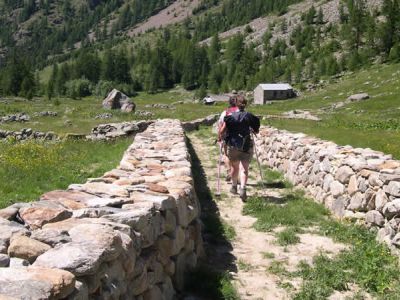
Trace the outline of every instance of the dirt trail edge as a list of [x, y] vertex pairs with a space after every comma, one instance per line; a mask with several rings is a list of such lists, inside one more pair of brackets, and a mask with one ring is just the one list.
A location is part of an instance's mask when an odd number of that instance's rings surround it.
[[[334, 243], [332, 239], [309, 233], [300, 234], [300, 240], [298, 244], [284, 247], [277, 244], [275, 234], [283, 228], [277, 228], [270, 232], [260, 232], [252, 228], [257, 219], [242, 214], [243, 204], [239, 197], [229, 193], [230, 185], [224, 179], [226, 173], [224, 167], [220, 167], [222, 171], [221, 188], [221, 197], [215, 202], [222, 220], [234, 228], [237, 236], [231, 241], [232, 249], [217, 249], [216, 253], [226, 251], [233, 256], [232, 263], [236, 268], [227, 268], [233, 276], [233, 283], [241, 299], [290, 299], [293, 291], [299, 288], [301, 281], [297, 278], [284, 278], [279, 276], [279, 272], [274, 272], [273, 267], [283, 263], [287, 270], [294, 271], [301, 260], [311, 262], [312, 258], [319, 253], [323, 252], [329, 255], [334, 255], [346, 247], [342, 244]], [[211, 146], [210, 138], [193, 132], [188, 135], [191, 144], [203, 168], [211, 192], [216, 192], [216, 184], [217, 172], [216, 161], [218, 160], [216, 146]], [[254, 165], [250, 171], [248, 191], [250, 197], [256, 193], [261, 192], [255, 183], [260, 180], [258, 169]], [[270, 188], [262, 191], [263, 195], [276, 199], [282, 197], [283, 190]], [[214, 260], [217, 267], [219, 258], [226, 255], [215, 256], [217, 257], [208, 257], [209, 260]]]

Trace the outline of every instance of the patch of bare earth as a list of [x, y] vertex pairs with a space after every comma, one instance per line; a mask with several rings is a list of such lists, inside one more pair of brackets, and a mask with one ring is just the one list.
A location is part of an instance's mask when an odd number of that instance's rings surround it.
[[156, 29], [164, 27], [168, 25], [175, 24], [181, 22], [192, 15], [192, 10], [200, 4], [200, 0], [177, 0], [169, 6], [161, 11], [155, 15], [150, 17], [146, 21], [139, 24], [132, 29], [128, 30], [126, 34], [131, 37], [132, 37], [138, 34], [146, 32], [146, 31], [154, 28]]
[[[272, 265], [278, 263], [288, 271], [295, 271], [299, 262], [304, 260], [312, 264], [312, 258], [320, 253], [330, 256], [334, 256], [347, 247], [345, 245], [335, 242], [329, 238], [310, 233], [299, 234], [300, 240], [299, 244], [283, 247], [278, 244], [274, 233], [284, 228], [277, 228], [272, 232], [260, 232], [252, 228], [257, 219], [242, 214], [243, 204], [238, 196], [229, 194], [230, 185], [221, 179], [221, 199], [216, 202], [222, 219], [234, 228], [236, 233], [236, 238], [231, 242], [233, 246], [229, 254], [234, 256], [237, 271], [232, 274], [234, 283], [241, 299], [290, 299], [294, 293], [301, 286], [301, 278], [283, 277], [270, 269]], [[212, 152], [205, 143], [194, 135], [190, 135], [191, 142], [196, 153], [200, 160], [205, 172], [210, 189], [215, 192], [217, 172], [216, 166], [211, 162], [217, 158], [212, 157]], [[277, 189], [269, 189], [262, 192], [263, 196], [277, 198], [281, 197], [282, 190]], [[260, 193], [255, 187], [257, 178], [249, 181], [248, 192], [249, 196]], [[283, 282], [290, 285], [291, 289], [284, 288]], [[254, 169], [249, 172], [254, 176], [258, 171]], [[207, 259], [214, 260], [213, 256]], [[332, 298], [336, 300], [345, 298]]]

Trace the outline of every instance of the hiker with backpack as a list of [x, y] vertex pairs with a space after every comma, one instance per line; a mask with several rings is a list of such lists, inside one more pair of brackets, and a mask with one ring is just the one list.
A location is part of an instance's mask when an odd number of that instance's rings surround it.
[[240, 166], [240, 197], [244, 202], [247, 199], [246, 186], [248, 178], [248, 173], [250, 162], [252, 158], [254, 141], [252, 140], [251, 133], [258, 133], [260, 126], [260, 119], [251, 113], [245, 111], [247, 100], [241, 95], [236, 98], [236, 104], [239, 110], [224, 118], [224, 122], [219, 131], [219, 140], [221, 140], [225, 137], [225, 142], [227, 146], [227, 155], [229, 159], [231, 167], [230, 176], [231, 174], [232, 186], [230, 192], [237, 195], [237, 188]]
[[[229, 107], [221, 113], [221, 114], [218, 121], [218, 133], [221, 129], [223, 124], [224, 124], [224, 120], [226, 116], [230, 116], [233, 113], [239, 111], [239, 109], [236, 104], [236, 95], [235, 95], [229, 98]], [[228, 183], [231, 179], [231, 167], [229, 158], [227, 156], [227, 145], [225, 141], [226, 136], [224, 135], [221, 140], [220, 138], [219, 140], [221, 149], [223, 154], [223, 158], [225, 165], [227, 173], [226, 176], [226, 180]]]

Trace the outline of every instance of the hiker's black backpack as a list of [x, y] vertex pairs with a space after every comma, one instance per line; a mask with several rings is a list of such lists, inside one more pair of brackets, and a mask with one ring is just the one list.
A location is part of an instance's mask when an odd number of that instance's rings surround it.
[[248, 112], [243, 111], [233, 112], [230, 116], [225, 117], [225, 121], [227, 129], [227, 136], [226, 141], [228, 145], [237, 149], [244, 152], [248, 152], [252, 146], [251, 130], [257, 133], [260, 127], [260, 123], [259, 118]]

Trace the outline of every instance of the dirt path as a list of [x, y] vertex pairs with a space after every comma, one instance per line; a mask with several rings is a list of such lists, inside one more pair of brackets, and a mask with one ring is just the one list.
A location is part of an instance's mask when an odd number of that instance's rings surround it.
[[[239, 197], [229, 193], [230, 185], [221, 179], [221, 197], [216, 202], [221, 218], [228, 224], [233, 227], [237, 236], [231, 241], [232, 249], [221, 249], [216, 251], [220, 257], [225, 255], [224, 251], [233, 256], [233, 263], [237, 267], [232, 272], [234, 283], [241, 299], [290, 299], [292, 292], [300, 286], [301, 282], [298, 278], [282, 278], [274, 268], [284, 265], [286, 270], [293, 271], [301, 260], [311, 261], [314, 256], [321, 252], [334, 255], [346, 246], [335, 243], [329, 238], [309, 233], [300, 234], [300, 243], [290, 246], [283, 247], [277, 244], [275, 233], [283, 228], [277, 228], [271, 232], [258, 232], [252, 227], [256, 219], [242, 214], [243, 204]], [[188, 136], [204, 170], [211, 191], [215, 193], [217, 172], [214, 154], [215, 150], [210, 152], [210, 145], [205, 138], [199, 138], [195, 133]], [[258, 170], [253, 168], [250, 172], [248, 194], [249, 196], [262, 192], [255, 186], [259, 179]], [[263, 192], [263, 196], [278, 199], [282, 196], [283, 191], [279, 189], [269, 189]], [[220, 261], [218, 257], [209, 257], [210, 260]], [[222, 174], [225, 175], [225, 171], [222, 166]]]

